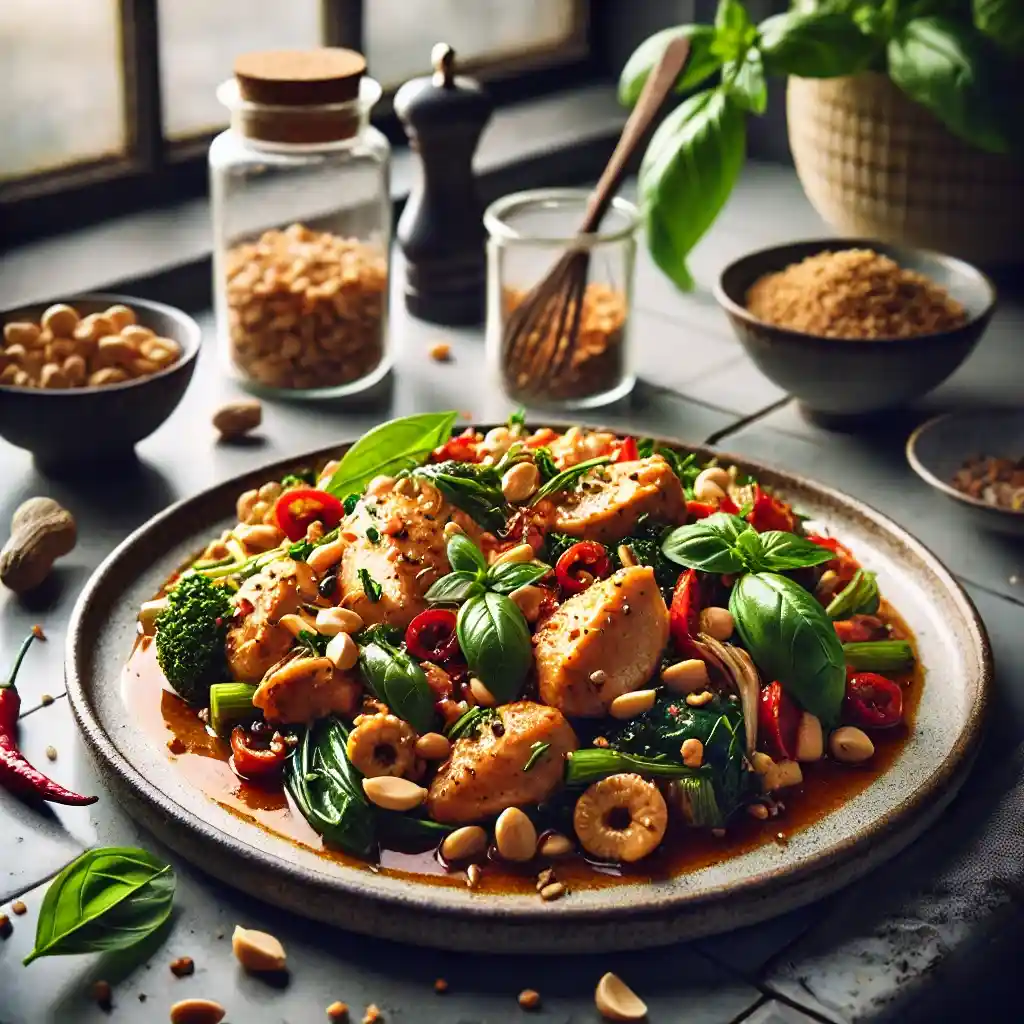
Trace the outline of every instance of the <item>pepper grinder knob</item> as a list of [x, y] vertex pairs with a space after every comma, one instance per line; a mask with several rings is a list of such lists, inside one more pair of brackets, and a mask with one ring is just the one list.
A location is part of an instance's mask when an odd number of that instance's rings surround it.
[[434, 74], [409, 81], [396, 92], [395, 110], [419, 159], [419, 173], [397, 226], [397, 239], [405, 257], [405, 305], [411, 314], [427, 321], [448, 326], [474, 325], [483, 322], [486, 284], [485, 236], [482, 205], [473, 173], [473, 159], [480, 137], [493, 111], [493, 103], [477, 81], [456, 74], [456, 55], [451, 46], [439, 42], [430, 53]]

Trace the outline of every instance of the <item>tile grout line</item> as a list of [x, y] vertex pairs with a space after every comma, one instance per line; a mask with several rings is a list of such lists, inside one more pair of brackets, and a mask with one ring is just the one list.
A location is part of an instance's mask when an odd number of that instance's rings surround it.
[[722, 440], [743, 429], [767, 417], [787, 404], [791, 399], [786, 396], [743, 417], [735, 422], [712, 433], [706, 440], [707, 444], [717, 446]]

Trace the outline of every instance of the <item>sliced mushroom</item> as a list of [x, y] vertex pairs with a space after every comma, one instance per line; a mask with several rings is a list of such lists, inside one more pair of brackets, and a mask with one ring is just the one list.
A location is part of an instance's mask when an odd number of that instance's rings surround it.
[[755, 666], [748, 653], [741, 648], [720, 642], [707, 634], [701, 633], [696, 643], [701, 652], [722, 674], [727, 681], [731, 682], [740, 698], [744, 718], [747, 754], [752, 754], [756, 748], [757, 734], [757, 712], [760, 689], [760, 680]]

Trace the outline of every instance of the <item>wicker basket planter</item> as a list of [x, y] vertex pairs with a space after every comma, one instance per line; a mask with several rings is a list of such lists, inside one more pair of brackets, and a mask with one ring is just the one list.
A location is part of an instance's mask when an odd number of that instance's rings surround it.
[[787, 94], [788, 133], [798, 175], [811, 204], [837, 232], [934, 249], [988, 265], [1024, 262], [1024, 163], [974, 149], [949, 133], [931, 113], [909, 99], [882, 74], [866, 73], [851, 77], [822, 80], [789, 78]]

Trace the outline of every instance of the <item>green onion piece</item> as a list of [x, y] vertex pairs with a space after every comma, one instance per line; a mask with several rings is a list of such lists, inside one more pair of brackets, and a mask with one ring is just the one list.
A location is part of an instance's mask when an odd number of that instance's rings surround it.
[[531, 746], [529, 756], [523, 768], [523, 772], [529, 772], [550, 748], [551, 744], [546, 742], [537, 741]]
[[609, 776], [622, 773], [634, 773], [644, 776], [672, 778], [683, 778], [700, 777], [701, 769], [692, 769], [679, 762], [674, 762], [666, 758], [648, 758], [603, 748], [587, 748], [567, 754], [564, 779], [567, 786], [584, 786]]
[[843, 651], [847, 665], [859, 671], [890, 672], [908, 671], [914, 665], [915, 659], [913, 649], [910, 643], [904, 640], [887, 640], [849, 643], [843, 644]]
[[235, 724], [252, 720], [259, 714], [252, 702], [257, 686], [244, 683], [217, 683], [210, 687], [209, 709], [211, 726], [218, 735], [226, 735]]
[[879, 609], [880, 597], [876, 574], [862, 569], [857, 571], [847, 586], [835, 596], [826, 608], [826, 613], [833, 621], [846, 619], [856, 614], [873, 614]]

